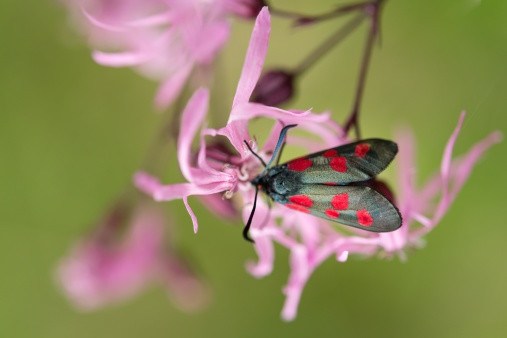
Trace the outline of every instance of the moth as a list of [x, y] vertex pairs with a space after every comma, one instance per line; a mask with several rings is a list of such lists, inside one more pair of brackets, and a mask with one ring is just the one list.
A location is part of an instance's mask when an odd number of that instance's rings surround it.
[[284, 205], [288, 208], [316, 216], [330, 221], [373, 232], [389, 232], [398, 229], [402, 223], [402, 218], [399, 211], [393, 203], [381, 193], [374, 189], [373, 179], [390, 164], [396, 155], [398, 150], [397, 144], [392, 141], [374, 138], [362, 140], [310, 154], [279, 165], [272, 165], [274, 161], [278, 163], [281, 150], [288, 130], [297, 125], [287, 125], [282, 129], [271, 158], [267, 165], [262, 158], [253, 151], [245, 140], [245, 143], [254, 156], [258, 158], [264, 166], [264, 170], [252, 180], [251, 184], [255, 187], [255, 197], [251, 213], [243, 232], [243, 237], [247, 240], [253, 242], [248, 233], [255, 213], [258, 191], [262, 191], [273, 201]]

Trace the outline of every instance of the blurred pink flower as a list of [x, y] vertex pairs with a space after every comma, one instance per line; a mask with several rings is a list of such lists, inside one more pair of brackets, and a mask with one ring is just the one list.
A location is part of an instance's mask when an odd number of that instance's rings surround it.
[[[457, 125], [444, 149], [441, 165], [440, 172], [427, 181], [425, 185], [419, 189], [415, 186], [415, 180], [416, 165], [414, 161], [415, 148], [413, 139], [411, 134], [407, 132], [400, 133], [397, 139], [399, 146], [399, 177], [398, 182], [400, 189], [398, 206], [403, 216], [403, 226], [396, 231], [379, 235], [379, 244], [386, 253], [398, 253], [403, 260], [404, 256], [403, 248], [413, 246], [419, 246], [423, 244], [422, 237], [434, 228], [442, 219], [471, 173], [476, 163], [489, 148], [502, 140], [502, 134], [497, 131], [492, 133], [472, 147], [468, 153], [456, 159], [453, 159], [453, 150], [467, 113], [462, 112]], [[415, 221], [423, 226], [415, 226]]]
[[81, 241], [74, 247], [69, 255], [60, 262], [57, 273], [58, 281], [63, 290], [76, 307], [83, 310], [93, 310], [111, 303], [116, 303], [132, 297], [149, 284], [156, 281], [167, 288], [169, 296], [180, 309], [191, 311], [203, 306], [207, 298], [207, 289], [191, 270], [184, 260], [175, 253], [163, 247], [164, 216], [158, 207], [143, 205], [136, 208], [133, 215], [129, 215], [130, 210], [121, 205], [113, 210], [90, 237]]
[[[313, 114], [309, 112], [289, 111], [249, 102], [253, 90], [259, 78], [268, 45], [270, 23], [268, 10], [263, 9], [257, 18], [227, 125], [220, 129], [203, 129], [200, 134], [200, 148], [196, 155], [192, 150], [192, 143], [205, 117], [208, 107], [208, 92], [204, 89], [198, 90], [189, 101], [182, 115], [182, 130], [178, 142], [178, 160], [183, 175], [189, 182], [165, 185], [156, 178], [144, 172], [137, 173], [134, 178], [135, 186], [158, 201], [182, 199], [192, 219], [195, 231], [197, 231], [197, 218], [189, 206], [188, 197], [192, 195], [211, 196], [215, 199], [222, 195], [222, 202], [216, 200], [208, 207], [214, 208], [220, 216], [237, 204], [241, 210], [245, 224], [251, 212], [255, 189], [250, 182], [261, 170], [260, 164], [244, 144], [244, 140], [265, 160], [270, 158], [283, 124], [299, 124], [298, 128], [306, 131], [309, 137], [288, 134], [287, 139], [288, 144], [304, 148], [306, 153], [337, 146], [347, 142], [342, 129], [330, 119], [328, 114]], [[499, 133], [494, 133], [474, 147], [462, 160], [451, 161], [452, 150], [462, 123], [463, 115], [445, 150], [441, 173], [419, 192], [412, 185], [413, 164], [410, 158], [413, 152], [410, 140], [405, 137], [399, 140], [400, 161], [401, 198], [397, 204], [404, 218], [404, 224], [399, 230], [388, 234], [371, 233], [357, 229], [341, 227], [310, 215], [294, 212], [276, 203], [270, 208], [261, 198], [257, 203], [257, 208], [250, 233], [255, 242], [254, 247], [258, 257], [257, 262], [247, 262], [247, 270], [254, 276], [260, 278], [271, 273], [274, 263], [274, 244], [278, 243], [290, 251], [290, 276], [284, 291], [286, 298], [282, 313], [283, 320], [292, 320], [296, 317], [299, 301], [305, 285], [315, 269], [330, 256], [334, 256], [340, 262], [345, 262], [350, 255], [372, 256], [381, 253], [388, 255], [402, 252], [406, 247], [419, 244], [422, 236], [438, 223], [468, 176], [475, 163], [485, 150], [500, 139]], [[248, 131], [248, 124], [253, 118], [262, 116], [276, 121], [263, 146], [259, 147]], [[430, 201], [440, 193], [442, 197], [431, 219], [421, 215], [432, 211]], [[205, 141], [211, 137], [224, 136], [231, 145]], [[411, 226], [414, 220], [425, 224], [423, 229]], [[237, 198], [238, 203], [227, 202]]]
[[262, 5], [262, 1], [245, 0], [64, 0], [72, 13], [74, 18], [88, 38], [90, 45], [94, 48], [93, 59], [101, 65], [113, 67], [133, 67], [142, 74], [161, 83], [155, 100], [158, 108], [166, 108], [178, 96], [196, 66], [205, 70], [210, 65], [226, 42], [230, 34], [229, 15], [234, 14], [250, 17]]

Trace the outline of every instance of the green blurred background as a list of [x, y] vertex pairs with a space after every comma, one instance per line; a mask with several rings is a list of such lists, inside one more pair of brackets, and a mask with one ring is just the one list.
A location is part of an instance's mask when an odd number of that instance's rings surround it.
[[[76, 312], [56, 287], [53, 278], [56, 264], [75, 241], [88, 232], [105, 207], [130, 181], [162, 118], [153, 111], [152, 99], [157, 85], [126, 69], [109, 69], [94, 64], [84, 40], [69, 26], [67, 14], [55, 0], [25, 2], [5, 0], [0, 4], [0, 103], [2, 118], [0, 124], [0, 231], [0, 337], [256, 337], [269, 336], [298, 337], [505, 337], [507, 330], [507, 222], [504, 214], [506, 145], [496, 145], [480, 162], [441, 225], [427, 237], [427, 247], [410, 253], [408, 262], [352, 259], [344, 265], [330, 260], [315, 272], [303, 294], [298, 317], [294, 323], [283, 323], [279, 316], [283, 302], [281, 290], [288, 277], [287, 251], [279, 249], [274, 273], [261, 281], [253, 278], [244, 271], [245, 260], [255, 257], [252, 248], [239, 238], [241, 224], [220, 221], [192, 200], [202, 224], [196, 237], [181, 201], [166, 204], [173, 216], [180, 247], [191, 254], [214, 290], [214, 301], [207, 309], [193, 316], [176, 311], [160, 288], [150, 288], [131, 301], [90, 313]], [[494, 129], [506, 131], [507, 55], [507, 2], [500, 0], [412, 1], [389, 0], [384, 10], [381, 48], [375, 49], [363, 107], [362, 123], [364, 136], [391, 137], [401, 126], [413, 127], [418, 143], [418, 174], [423, 180], [438, 169], [443, 148], [463, 108], [469, 112], [455, 150], [458, 155]], [[350, 106], [365, 28], [327, 56], [301, 80], [301, 94], [291, 107], [332, 110], [339, 121], [343, 121]], [[336, 21], [305, 29], [291, 29], [285, 20], [275, 19], [267, 65], [293, 65], [340, 23]], [[217, 93], [212, 101], [223, 123], [239, 75], [252, 23], [235, 21], [233, 36], [220, 62]], [[307, 1], [272, 0], [278, 7], [316, 13], [332, 7], [338, 0]], [[182, 179], [176, 167], [169, 169], [167, 180], [176, 181]], [[166, 160], [175, 161], [174, 146], [170, 146]]]

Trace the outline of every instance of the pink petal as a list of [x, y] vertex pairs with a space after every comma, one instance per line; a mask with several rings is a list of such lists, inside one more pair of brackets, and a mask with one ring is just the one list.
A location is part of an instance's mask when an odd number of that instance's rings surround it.
[[445, 148], [441, 165], [441, 175], [443, 180], [447, 180], [449, 175], [450, 166], [452, 159], [452, 154], [455, 143], [460, 132], [463, 124], [464, 119], [467, 113], [463, 111], [460, 115], [458, 123], [449, 140]]
[[249, 273], [255, 277], [260, 278], [268, 275], [272, 272], [274, 263], [274, 248], [272, 240], [268, 236], [264, 236], [255, 236], [255, 242], [254, 247], [258, 257], [257, 263], [252, 261], [247, 263], [246, 267]]
[[77, 245], [69, 256], [63, 260], [58, 269], [58, 277], [65, 292], [78, 308], [85, 310], [92, 310], [110, 303], [121, 301], [133, 296], [153, 278], [158, 259], [158, 254], [160, 251], [164, 219], [158, 209], [141, 207], [135, 213], [123, 237], [117, 235], [114, 242], [106, 241], [100, 236], [103, 224], [98, 228], [97, 234]]
[[458, 123], [449, 140], [444, 150], [443, 158], [441, 164], [440, 176], [441, 182], [441, 188], [442, 190], [440, 200], [433, 218], [432, 223], [435, 225], [443, 216], [447, 210], [451, 202], [451, 197], [449, 194], [449, 172], [452, 159], [452, 155], [456, 140], [461, 130], [466, 113], [462, 112], [459, 118]]
[[294, 320], [297, 314], [297, 311], [301, 296], [303, 290], [309, 275], [311, 269], [308, 265], [305, 248], [301, 245], [292, 248], [290, 261], [291, 271], [288, 284], [286, 286], [283, 291], [286, 296], [285, 302], [282, 311], [282, 319], [289, 321]]
[[196, 217], [188, 202], [188, 198], [187, 197], [183, 197], [183, 201], [186, 209], [190, 216], [193, 224], [193, 227], [194, 233], [197, 233], [198, 229], [198, 222]]
[[189, 183], [183, 183], [168, 185], [163, 185], [154, 192], [153, 197], [156, 201], [168, 201], [176, 199], [181, 199], [187, 197], [191, 195], [206, 195], [218, 193], [227, 191], [233, 188], [233, 186], [227, 182], [221, 182], [217, 183], [213, 183], [208, 185], [201, 185], [197, 186], [193, 184]]
[[192, 54], [196, 61], [201, 64], [210, 64], [213, 60], [218, 52], [223, 46], [228, 39], [230, 34], [230, 28], [228, 22], [217, 22], [211, 25], [207, 25], [201, 34], [198, 36], [199, 40], [197, 43], [194, 43]]
[[247, 121], [257, 117], [267, 117], [281, 122], [285, 124], [303, 124], [311, 122], [323, 123], [329, 120], [329, 114], [325, 113], [321, 114], [314, 114], [309, 111], [290, 111], [255, 103], [245, 103], [236, 105], [231, 112], [229, 122], [226, 127], [218, 130], [218, 134], [228, 137], [231, 143], [238, 151], [243, 156], [248, 153], [243, 151], [244, 147], [244, 140], [250, 140], [250, 136], [246, 125]]
[[398, 183], [400, 187], [400, 196], [398, 206], [403, 214], [405, 214], [412, 209], [412, 205], [414, 201], [416, 191], [414, 184], [414, 175], [416, 166], [414, 158], [415, 150], [413, 135], [407, 131], [399, 132], [396, 138], [399, 148], [399, 152], [397, 161], [399, 166], [398, 173]]
[[190, 99], [181, 116], [181, 125], [177, 148], [179, 153], [177, 154], [181, 172], [188, 181], [192, 182], [194, 178], [191, 170], [192, 144], [198, 129], [202, 124], [205, 116], [208, 110], [209, 93], [207, 89], [200, 88], [196, 91]]
[[112, 25], [104, 22], [93, 15], [87, 11], [83, 8], [81, 8], [81, 10], [84, 16], [89, 20], [91, 24], [99, 28], [103, 29], [107, 31], [116, 32], [123, 32], [127, 29], [126, 28], [119, 25]]
[[157, 190], [161, 187], [161, 185], [160, 181], [156, 178], [144, 172], [136, 172], [133, 178], [134, 186], [141, 191], [148, 195], [153, 196]]
[[168, 201], [176, 199], [181, 199], [193, 195], [207, 195], [227, 191], [233, 188], [234, 184], [227, 182], [223, 182], [211, 183], [207, 185], [195, 185], [191, 183], [184, 183], [165, 185], [161, 184], [158, 179], [144, 172], [139, 172], [134, 175], [134, 185], [141, 191], [153, 197], [157, 201]]
[[270, 15], [267, 7], [264, 7], [257, 17], [251, 37], [242, 71], [233, 102], [233, 108], [239, 104], [248, 102], [251, 95], [261, 74], [269, 43], [269, 37], [271, 28]]
[[475, 145], [472, 148], [468, 153], [468, 154], [462, 157], [458, 160], [453, 163], [451, 171], [454, 171], [454, 183], [451, 192], [452, 195], [455, 196], [461, 188], [468, 178], [473, 168], [477, 162], [490, 147], [501, 142], [503, 138], [502, 132], [497, 131], [492, 133]]
[[151, 196], [156, 201], [168, 201], [176, 199], [182, 199], [192, 221], [195, 234], [198, 229], [198, 222], [196, 217], [188, 202], [188, 196], [193, 195], [209, 195], [228, 191], [234, 188], [234, 185], [228, 181], [221, 181], [204, 185], [197, 185], [190, 183], [183, 183], [167, 185], [162, 185], [158, 179], [144, 172], [137, 172], [134, 177], [134, 184], [138, 189]]
[[[472, 170], [476, 163], [483, 154], [487, 150], [493, 145], [500, 142], [502, 140], [502, 136], [500, 132], [494, 132], [474, 146], [467, 155], [451, 164], [446, 164], [447, 177], [442, 177], [443, 190], [446, 194], [441, 197], [435, 213], [432, 219], [432, 226], [436, 225], [442, 218], [451, 204], [454, 200], [471, 173]], [[452, 157], [452, 145], [449, 151], [447, 146], [443, 162]], [[455, 140], [454, 132], [448, 145]]]
[[198, 277], [195, 272], [191, 270], [188, 263], [175, 253], [171, 252], [161, 263], [161, 278], [167, 288], [168, 294], [178, 308], [187, 312], [194, 312], [202, 308], [208, 304], [210, 300], [210, 292], [207, 285]]
[[139, 19], [134, 20], [129, 22], [126, 22], [125, 25], [131, 27], [153, 27], [168, 24], [174, 20], [174, 16], [171, 11], [165, 11], [167, 12], [158, 13]]
[[234, 219], [238, 217], [239, 213], [230, 199], [224, 198], [222, 194], [218, 193], [217, 194], [200, 196], [201, 203], [207, 208], [216, 214], [220, 217], [228, 219]]
[[337, 261], [341, 262], [342, 263], [346, 262], [348, 260], [349, 252], [350, 251], [342, 251], [337, 254]]
[[173, 74], [164, 82], [160, 86], [156, 94], [155, 99], [155, 104], [158, 109], [164, 109], [168, 107], [180, 94], [191, 72], [193, 67], [193, 63], [189, 63], [183, 67], [178, 70]]
[[388, 233], [378, 233], [380, 246], [387, 252], [393, 252], [401, 250], [407, 245], [407, 242], [409, 230], [409, 224], [404, 220], [401, 228], [392, 232]]
[[93, 60], [99, 64], [104, 66], [115, 67], [119, 67], [138, 66], [146, 62], [152, 58], [152, 56], [139, 52], [129, 52], [109, 53], [97, 51], [93, 51], [92, 56]]
[[330, 121], [329, 113], [314, 114], [310, 111], [294, 111], [284, 110], [279, 108], [266, 106], [262, 104], [254, 103], [245, 103], [235, 106], [232, 110], [229, 122], [241, 120], [247, 121], [257, 117], [266, 117], [283, 122], [285, 124], [296, 124], [301, 123], [303, 124], [308, 122], [325, 123]]
[[244, 141], [249, 141], [251, 138], [248, 130], [246, 121], [236, 121], [230, 122], [225, 127], [213, 132], [216, 134], [221, 135], [227, 137], [242, 159], [249, 155], [244, 145]]

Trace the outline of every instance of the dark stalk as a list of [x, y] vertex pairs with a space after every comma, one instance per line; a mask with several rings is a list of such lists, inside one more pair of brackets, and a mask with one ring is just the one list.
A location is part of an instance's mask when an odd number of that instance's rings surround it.
[[287, 10], [280, 9], [275, 7], [271, 5], [266, 1], [265, 0], [265, 4], [268, 5], [270, 13], [275, 16], [282, 18], [294, 20], [299, 20], [306, 17], [306, 15], [299, 13]]
[[360, 11], [364, 8], [372, 3], [372, 0], [368, 1], [346, 5], [341, 6], [333, 10], [319, 15], [309, 16], [303, 16], [297, 19], [296, 25], [302, 25], [318, 23], [324, 22], [324, 21], [337, 18], [345, 14], [355, 11]]
[[351, 112], [347, 120], [344, 125], [345, 134], [347, 134], [353, 126], [357, 139], [360, 139], [361, 136], [359, 124], [359, 116], [362, 98], [364, 91], [366, 78], [372, 54], [373, 45], [378, 35], [379, 27], [379, 19], [381, 7], [384, 1], [385, 0], [378, 0], [366, 6], [364, 10], [370, 17], [370, 25], [363, 53], [359, 74], [355, 95]]
[[327, 39], [313, 51], [297, 66], [293, 69], [291, 73], [295, 75], [300, 75], [311, 67], [334, 47], [344, 40], [347, 37], [358, 27], [365, 18], [365, 14], [359, 14], [348, 22]]

